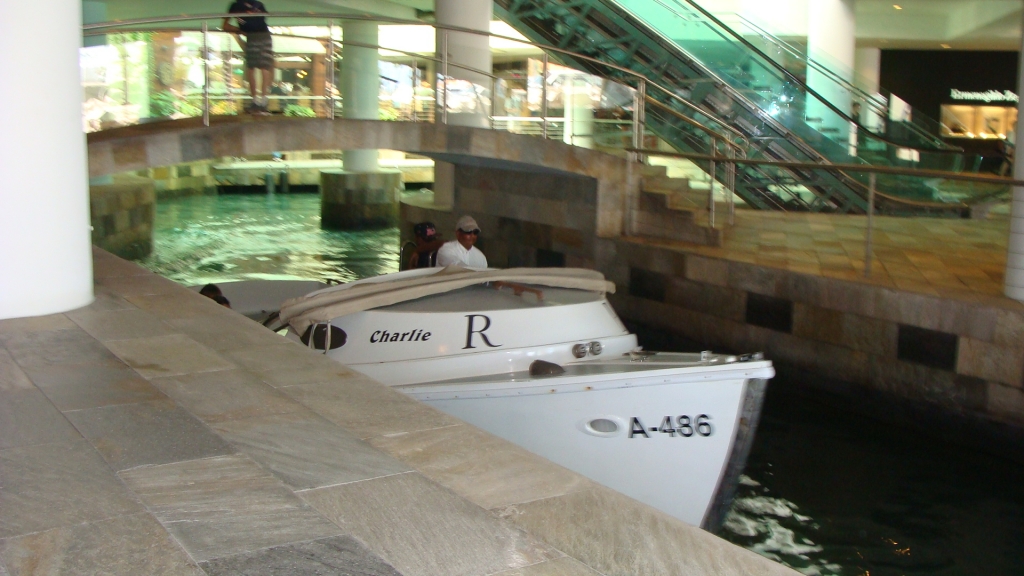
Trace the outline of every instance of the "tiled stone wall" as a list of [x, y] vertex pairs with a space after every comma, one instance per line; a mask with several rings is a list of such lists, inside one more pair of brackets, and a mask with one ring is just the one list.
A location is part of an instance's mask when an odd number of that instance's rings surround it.
[[320, 173], [321, 195], [321, 222], [324, 229], [344, 230], [383, 226], [395, 226], [399, 220], [399, 195], [402, 188], [401, 175], [400, 171], [383, 171], [372, 173], [356, 173], [339, 170], [325, 170]]
[[136, 172], [138, 176], [151, 179], [156, 197], [162, 199], [208, 194], [215, 194], [217, 183], [211, 171], [211, 161], [200, 161], [181, 164], [142, 169]]
[[616, 284], [618, 291], [609, 297], [621, 317], [678, 334], [712, 347], [743, 352], [763, 351], [772, 360], [839, 380], [887, 392], [902, 398], [1024, 427], [1024, 312], [1019, 307], [1001, 308], [905, 292], [659, 248], [638, 239], [598, 239], [594, 180], [457, 166], [455, 207], [450, 213], [427, 205], [403, 204], [403, 241], [411, 238], [411, 223], [431, 219], [450, 240], [455, 220], [463, 213], [473, 214], [484, 230], [479, 243], [493, 266], [561, 265], [597, 268]]
[[677, 333], [702, 343], [742, 351], [764, 351], [769, 358], [832, 378], [892, 393], [900, 397], [1016, 425], [1024, 425], [1024, 312], [1010, 303], [1003, 308], [912, 293], [656, 248], [628, 240], [600, 241], [598, 265], [620, 289], [611, 299], [621, 316]]
[[452, 211], [443, 211], [428, 205], [402, 204], [402, 241], [412, 240], [411, 224], [431, 220], [446, 240], [454, 239], [455, 222], [462, 214], [470, 214], [479, 222], [482, 232], [477, 244], [487, 257], [489, 265], [499, 267], [544, 266], [596, 267], [593, 258], [596, 235], [597, 211], [597, 183], [595, 179], [569, 174], [542, 174], [509, 170], [455, 165], [455, 205]]
[[155, 195], [152, 181], [142, 178], [125, 177], [119, 179], [113, 184], [90, 186], [90, 207], [93, 244], [126, 259], [138, 259], [151, 253], [152, 245]]

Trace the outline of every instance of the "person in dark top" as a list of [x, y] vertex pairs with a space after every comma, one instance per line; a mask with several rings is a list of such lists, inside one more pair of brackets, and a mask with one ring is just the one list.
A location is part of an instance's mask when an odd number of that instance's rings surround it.
[[[230, 18], [225, 18], [222, 24], [222, 30], [244, 35], [245, 41], [239, 40], [244, 49], [246, 70], [245, 74], [253, 102], [245, 109], [250, 113], [258, 115], [267, 115], [268, 93], [273, 77], [275, 63], [271, 35], [264, 16], [249, 16], [247, 17], [236, 17], [237, 25], [230, 24]], [[266, 14], [267, 10], [260, 0], [235, 0], [228, 9], [229, 14]], [[260, 76], [258, 90], [256, 76]]]
[[432, 267], [431, 257], [445, 242], [437, 235], [435, 225], [431, 222], [421, 222], [414, 226], [414, 232], [416, 247], [410, 256], [409, 269], [420, 268]]

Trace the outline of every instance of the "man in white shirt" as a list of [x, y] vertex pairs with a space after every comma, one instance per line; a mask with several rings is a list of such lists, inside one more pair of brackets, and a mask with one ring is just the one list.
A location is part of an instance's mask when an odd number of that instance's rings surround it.
[[456, 240], [448, 241], [437, 251], [436, 266], [441, 267], [453, 265], [475, 268], [487, 268], [487, 260], [484, 254], [474, 246], [480, 234], [480, 229], [475, 219], [467, 215], [459, 219], [456, 226]]

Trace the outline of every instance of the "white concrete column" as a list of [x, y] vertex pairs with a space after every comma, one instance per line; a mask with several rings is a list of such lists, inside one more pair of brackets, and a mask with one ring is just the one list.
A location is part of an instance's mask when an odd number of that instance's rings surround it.
[[[352, 119], [379, 120], [379, 97], [380, 83], [378, 67], [379, 49], [353, 46], [348, 42], [355, 42], [374, 46], [378, 45], [378, 26], [377, 22], [357, 21], [344, 21], [343, 26], [343, 57], [341, 67], [341, 90], [343, 101], [343, 117]], [[376, 172], [378, 168], [378, 150], [343, 150], [343, 168], [350, 172]]]
[[[1014, 187], [1011, 214], [1011, 221], [1005, 277], [1005, 283], [1004, 292], [1007, 297], [1024, 302], [1024, 187]], [[1024, 161], [1021, 157], [1024, 149], [1024, 108], [1018, 103], [1018, 117], [1015, 129], [1015, 147], [1013, 177], [1018, 180], [1024, 180]], [[1018, 94], [1024, 94], [1024, 57], [1019, 61], [1018, 82]], [[1024, 56], [1024, 36], [1022, 37], [1022, 56]]]
[[0, 90], [0, 203], [0, 319], [62, 312], [86, 305], [93, 301], [93, 281], [85, 135], [82, 126], [82, 98], [78, 54], [81, 38], [81, 3], [77, 0], [42, 0], [3, 4], [4, 33], [0, 35], [0, 77], [7, 79], [31, 79], [33, 97], [15, 89]]
[[[474, 73], [454, 65], [456, 64], [488, 73], [492, 72], [492, 61], [488, 36], [446, 31], [439, 28], [436, 33], [437, 58], [441, 59], [446, 33], [448, 52], [448, 78], [468, 81], [475, 85], [476, 97], [462, 91], [458, 97], [465, 110], [448, 114], [448, 124], [484, 127], [489, 127], [490, 100], [493, 88], [490, 77], [484, 74]], [[437, 24], [453, 26], [488, 32], [494, 8], [491, 0], [435, 0], [435, 17]], [[436, 101], [439, 106], [445, 101], [439, 93]], [[440, 121], [441, 110], [437, 110], [437, 121]]]
[[563, 141], [567, 144], [593, 149], [594, 145], [593, 133], [594, 129], [594, 116], [593, 107], [585, 81], [575, 76], [569, 76], [563, 84], [564, 120]]
[[[855, 18], [853, 0], [814, 0], [808, 3], [808, 54], [811, 59], [826, 67], [845, 80], [852, 82], [855, 59]], [[805, 114], [808, 123], [835, 141], [845, 143], [849, 140], [849, 123], [815, 99], [808, 97]], [[808, 86], [848, 116], [851, 111], [851, 94], [839, 84], [816, 70], [808, 67], [807, 80]]]
[[880, 93], [880, 74], [881, 52], [880, 48], [857, 48], [855, 52], [855, 73], [854, 84], [860, 89], [872, 97], [875, 102], [873, 105], [863, 104], [861, 110], [861, 123], [874, 132], [880, 132], [883, 127], [884, 115], [878, 111], [884, 110], [885, 100]]

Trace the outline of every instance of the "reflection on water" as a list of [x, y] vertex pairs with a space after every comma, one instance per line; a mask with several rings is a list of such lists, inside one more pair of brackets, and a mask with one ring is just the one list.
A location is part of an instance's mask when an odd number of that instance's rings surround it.
[[[964, 444], [954, 444], [923, 431], [866, 415], [862, 407], [852, 412], [838, 399], [798, 381], [792, 376], [780, 376], [771, 382], [755, 443], [737, 497], [719, 535], [809, 575], [899, 576], [912, 574], [949, 575], [1024, 575], [1024, 466], [1004, 456], [1019, 445], [996, 446], [971, 440], [969, 427], [964, 427]], [[942, 426], [963, 426], [963, 422], [951, 416]]]
[[317, 194], [290, 194], [286, 195], [243, 195], [199, 196], [159, 201], [156, 212], [153, 253], [139, 264], [168, 278], [189, 285], [247, 279], [308, 279], [346, 281], [396, 271], [398, 267], [399, 232], [394, 228], [372, 231], [350, 232], [320, 230], [320, 200]]

